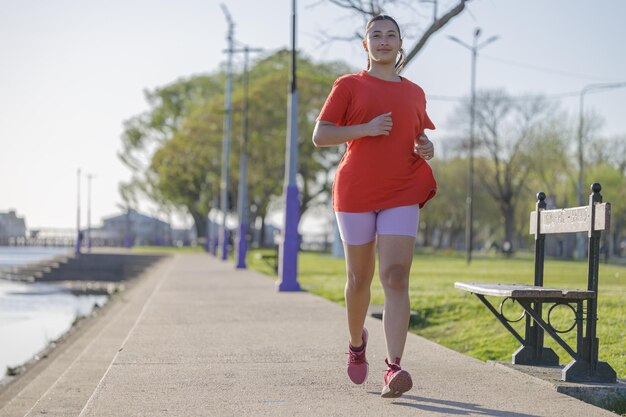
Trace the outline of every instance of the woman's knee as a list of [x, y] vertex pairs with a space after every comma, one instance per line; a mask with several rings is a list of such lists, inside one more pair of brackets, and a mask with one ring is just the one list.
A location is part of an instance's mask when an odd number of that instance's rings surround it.
[[407, 290], [409, 286], [409, 277], [410, 267], [405, 265], [399, 264], [392, 264], [381, 269], [381, 281], [384, 289], [389, 290], [393, 290], [397, 291], [402, 290]]
[[368, 273], [364, 271], [347, 270], [347, 285], [348, 289], [358, 292], [365, 290], [370, 288], [372, 279], [373, 277], [373, 273]]

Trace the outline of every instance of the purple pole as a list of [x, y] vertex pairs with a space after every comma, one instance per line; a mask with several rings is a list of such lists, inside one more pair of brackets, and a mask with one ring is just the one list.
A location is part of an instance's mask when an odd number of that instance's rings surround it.
[[131, 230], [132, 226], [131, 219], [131, 209], [129, 208], [127, 209], [126, 218], [126, 227], [124, 241], [124, 247], [128, 249], [132, 247], [132, 241], [131, 234], [132, 236]]
[[[217, 257], [218, 252], [219, 240], [218, 236], [219, 230], [217, 223], [212, 221], [210, 224], [211, 236], [211, 254]], [[217, 193], [215, 193], [213, 207], [218, 209], [219, 203], [219, 198]]]
[[228, 256], [228, 238], [229, 232], [227, 228], [228, 200], [229, 167], [232, 113], [231, 99], [232, 89], [232, 64], [234, 27], [234, 23], [225, 5], [221, 4], [222, 8], [228, 22], [228, 31], [227, 38], [228, 44], [227, 75], [225, 97], [225, 111], [226, 115], [225, 120], [224, 138], [222, 153], [221, 190], [221, 210], [223, 215], [220, 233], [219, 234], [221, 250], [221, 260], [227, 260]]
[[247, 234], [248, 226], [245, 222], [239, 225], [237, 240], [237, 245], [238, 249], [237, 258], [237, 263], [236, 268], [241, 269], [246, 269], [247, 267], [246, 263], [247, 243], [247, 238], [246, 240]]
[[78, 168], [77, 173], [77, 233], [75, 249], [75, 254], [80, 254], [81, 250], [81, 243], [80, 216], [80, 182], [81, 170], [82, 169]]
[[292, 23], [291, 27], [292, 35], [291, 90], [289, 101], [288, 131], [286, 145], [286, 165], [284, 193], [285, 197], [285, 207], [283, 236], [279, 252], [279, 272], [280, 280], [277, 285], [279, 291], [301, 291], [297, 278], [297, 273], [299, 246], [298, 228], [300, 208], [299, 195], [296, 179], [297, 169], [298, 99], [296, 76], [296, 0], [292, 0]]
[[251, 50], [247, 45], [244, 49], [244, 63], [243, 86], [244, 95], [243, 106], [243, 122], [241, 148], [240, 163], [240, 172], [238, 198], [239, 227], [237, 238], [237, 269], [246, 269], [247, 240], [248, 222], [247, 183], [247, 155], [248, 133], [248, 57]]
[[87, 217], [87, 237], [86, 241], [88, 252], [91, 252], [92, 241], [91, 240], [91, 182], [94, 175], [92, 174], [87, 174], [88, 186], [88, 194]]
[[206, 232], [204, 249], [207, 254], [210, 250], [211, 229], [211, 222], [209, 214], [207, 214]]

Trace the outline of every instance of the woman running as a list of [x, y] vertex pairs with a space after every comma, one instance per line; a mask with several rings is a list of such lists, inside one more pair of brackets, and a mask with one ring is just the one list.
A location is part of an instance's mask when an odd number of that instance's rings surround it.
[[409, 277], [418, 226], [420, 208], [436, 194], [436, 183], [427, 161], [433, 157], [434, 147], [424, 134], [424, 129], [435, 129], [426, 112], [426, 99], [422, 89], [399, 74], [404, 62], [401, 33], [397, 22], [389, 16], [379, 15], [367, 22], [363, 46], [368, 55], [368, 68], [356, 74], [344, 75], [336, 80], [318, 118], [313, 134], [313, 142], [317, 147], [347, 144], [347, 148], [339, 164], [333, 185], [333, 205], [345, 251], [347, 278], [345, 294], [349, 334], [347, 373], [353, 384], [364, 384], [368, 374], [366, 355], [368, 333], [364, 326], [370, 299], [370, 288], [375, 268], [376, 243], [378, 247], [380, 277], [384, 292], [383, 325], [387, 354], [382, 397], [394, 399], [412, 388], [411, 375], [400, 367], [410, 318]]

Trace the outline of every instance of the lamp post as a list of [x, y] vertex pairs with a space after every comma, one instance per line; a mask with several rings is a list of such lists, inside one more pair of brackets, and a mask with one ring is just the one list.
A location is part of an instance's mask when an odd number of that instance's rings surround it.
[[244, 49], [244, 63], [243, 86], [243, 124], [240, 155], [240, 173], [238, 195], [238, 217], [239, 223], [237, 239], [237, 262], [236, 267], [239, 269], [246, 269], [246, 263], [247, 243], [246, 239], [248, 226], [247, 205], [247, 154], [248, 132], [248, 63], [249, 49], [247, 45]]
[[243, 93], [243, 120], [240, 157], [240, 166], [238, 196], [238, 216], [239, 224], [236, 242], [237, 250], [237, 262], [236, 267], [239, 269], [246, 269], [247, 240], [246, 239], [248, 227], [247, 178], [247, 155], [248, 133], [248, 68], [249, 52], [261, 52], [263, 49], [255, 48], [251, 48], [246, 45], [242, 50], [232, 51], [235, 52], [244, 52]]
[[87, 191], [88, 195], [87, 206], [87, 228], [86, 245], [89, 252], [91, 252], [91, 247], [92, 243], [91, 236], [91, 182], [94, 177], [94, 174], [87, 174]]
[[279, 275], [280, 279], [277, 287], [279, 291], [299, 291], [300, 287], [297, 280], [297, 272], [299, 245], [298, 228], [300, 209], [299, 192], [296, 180], [297, 168], [298, 102], [296, 68], [296, 0], [292, 0], [291, 27], [291, 47], [292, 51], [291, 70], [291, 87], [288, 108], [288, 125], [286, 143], [286, 153], [284, 199], [285, 203], [284, 220], [284, 225], [279, 253]]
[[[578, 156], [578, 162], [579, 170], [578, 174], [577, 195], [579, 207], [585, 203], [583, 195], [584, 158], [583, 151], [584, 110], [584, 100], [585, 94], [601, 90], [608, 90], [626, 87], [626, 82], [622, 82], [618, 83], [595, 83], [584, 86], [579, 95], [579, 121], [577, 138]], [[581, 234], [577, 234], [577, 259], [583, 259], [585, 248], [585, 237]]]
[[467, 49], [472, 53], [471, 68], [471, 99], [470, 122], [469, 155], [469, 162], [467, 186], [466, 211], [465, 243], [466, 249], [466, 258], [468, 265], [471, 261], [473, 244], [473, 199], [474, 183], [473, 179], [474, 173], [474, 158], [475, 136], [476, 80], [476, 61], [479, 50], [498, 39], [498, 36], [493, 36], [478, 45], [478, 39], [481, 33], [480, 27], [474, 30], [472, 45], [469, 45], [453, 36], [447, 37]]
[[227, 35], [228, 47], [226, 51], [228, 55], [227, 62], [227, 76], [225, 96], [225, 124], [222, 154], [221, 186], [221, 206], [222, 216], [221, 228], [219, 236], [221, 251], [221, 259], [226, 260], [228, 256], [228, 231], [226, 223], [228, 210], [228, 193], [229, 171], [230, 145], [232, 116], [232, 65], [233, 47], [234, 23], [225, 5], [221, 3], [221, 7], [228, 23], [228, 31]]
[[80, 189], [81, 183], [80, 185], [81, 170], [79, 167], [77, 170], [77, 233], [75, 249], [75, 254], [80, 254], [81, 248], [81, 231], [80, 229], [81, 218], [80, 193]]

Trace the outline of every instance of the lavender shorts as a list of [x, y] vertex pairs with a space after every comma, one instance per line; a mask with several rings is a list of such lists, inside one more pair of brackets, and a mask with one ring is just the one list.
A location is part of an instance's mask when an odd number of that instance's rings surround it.
[[342, 241], [350, 245], [360, 245], [368, 243], [374, 240], [377, 235], [396, 235], [416, 237], [417, 233], [419, 218], [419, 204], [408, 206], [403, 206], [380, 210], [367, 212], [354, 213], [344, 212], [335, 212]]

